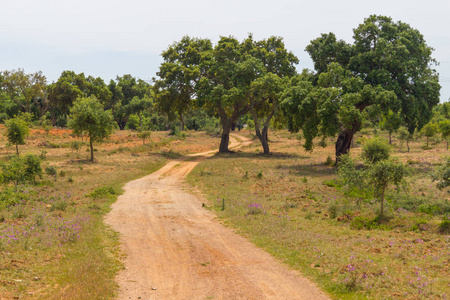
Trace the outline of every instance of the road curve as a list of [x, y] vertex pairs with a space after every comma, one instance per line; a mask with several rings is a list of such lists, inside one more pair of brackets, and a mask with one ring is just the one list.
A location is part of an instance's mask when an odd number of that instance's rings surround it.
[[[120, 233], [121, 251], [127, 255], [124, 261], [125, 269], [119, 272], [116, 278], [119, 288], [118, 299], [282, 299], [330, 299], [307, 279], [279, 262], [270, 255], [220, 223], [213, 213], [203, 208], [201, 197], [188, 192], [183, 179], [205, 156], [212, 155], [215, 151], [191, 156], [199, 156], [186, 161], [180, 160], [171, 161], [159, 170], [147, 176], [127, 183], [124, 188], [125, 191], [112, 206], [112, 211], [105, 217], [105, 221], [114, 230]], [[231, 148], [252, 142], [241, 136], [233, 135], [241, 140], [232, 139]]]

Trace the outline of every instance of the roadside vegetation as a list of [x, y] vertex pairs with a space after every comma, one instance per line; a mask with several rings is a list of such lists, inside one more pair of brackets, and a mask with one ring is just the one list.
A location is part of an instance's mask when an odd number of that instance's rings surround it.
[[[450, 252], [450, 206], [448, 190], [439, 190], [431, 175], [447, 164], [448, 152], [444, 143], [434, 145], [432, 150], [422, 150], [424, 140], [413, 140], [409, 153], [393, 136], [393, 145], [390, 149], [391, 155], [409, 171], [397, 189], [391, 181], [385, 192], [384, 212], [380, 215], [380, 197], [373, 185], [350, 185], [344, 181], [330, 159], [334, 152], [334, 146], [319, 147], [320, 139], [314, 141], [317, 146], [312, 154], [299, 148], [300, 142], [289, 132], [277, 131], [272, 134], [273, 156], [264, 156], [256, 143], [236, 153], [217, 155], [201, 162], [188, 176], [188, 181], [207, 195], [208, 202], [204, 204], [218, 215], [224, 224], [236, 229], [256, 244], [318, 283], [329, 294], [338, 299], [444, 299], [448, 298], [450, 269], [448, 260]], [[363, 171], [362, 145], [356, 143], [349, 153], [359, 171]], [[357, 139], [362, 142], [375, 134], [366, 130], [364, 135], [357, 134]], [[378, 137], [388, 143], [388, 133]], [[369, 173], [358, 179], [362, 181], [374, 173]]]
[[125, 254], [119, 252], [118, 236], [103, 224], [103, 216], [110, 210], [110, 206], [122, 192], [121, 188], [124, 183], [158, 170], [170, 157], [210, 150], [217, 142], [205, 133], [195, 132], [186, 132], [182, 141], [180, 137], [169, 136], [169, 132], [153, 132], [151, 141], [143, 145], [137, 131], [128, 130], [115, 132], [107, 142], [95, 144], [95, 163], [90, 162], [90, 147], [88, 141], [81, 142], [81, 138], [72, 136], [72, 131], [65, 129], [52, 129], [47, 133], [41, 128], [29, 128], [30, 136], [20, 148], [20, 156], [17, 156], [15, 144], [7, 142], [6, 127], [0, 126], [0, 157], [2, 188], [0, 192], [0, 299], [98, 299], [113, 298], [116, 292], [115, 274], [121, 267], [120, 260]]
[[[335, 298], [401, 298], [447, 298], [449, 293], [450, 213], [448, 190], [450, 183], [450, 163], [447, 158], [450, 135], [450, 103], [439, 103], [440, 83], [431, 49], [419, 31], [402, 22], [383, 16], [371, 15], [355, 28], [352, 43], [338, 40], [334, 33], [322, 34], [305, 47], [314, 62], [314, 70], [297, 71], [298, 58], [286, 48], [282, 36], [256, 40], [251, 33], [242, 42], [233, 37], [221, 37], [215, 45], [211, 40], [186, 36], [162, 52], [163, 61], [152, 83], [126, 74], [106, 83], [101, 79], [67, 70], [51, 85], [41, 71], [29, 75], [22, 69], [0, 72], [0, 163], [0, 298], [85, 299], [112, 298], [115, 292], [114, 276], [121, 267], [117, 235], [103, 225], [103, 217], [120, 193], [122, 184], [158, 169], [169, 159], [177, 159], [186, 154], [218, 149], [220, 154], [204, 161], [189, 176], [190, 183], [201, 189], [208, 199], [204, 206], [216, 211], [222, 220], [283, 261], [310, 277]], [[260, 142], [233, 153], [229, 148], [230, 132], [236, 129]]]

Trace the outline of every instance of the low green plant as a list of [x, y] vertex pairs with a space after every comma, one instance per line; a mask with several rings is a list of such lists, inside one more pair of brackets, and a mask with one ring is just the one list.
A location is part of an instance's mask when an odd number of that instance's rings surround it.
[[108, 198], [112, 196], [117, 195], [117, 193], [112, 186], [104, 186], [98, 188], [94, 191], [87, 195], [90, 197], [94, 199], [104, 198]]
[[450, 234], [450, 215], [446, 214], [448, 215], [444, 215], [442, 221], [439, 225], [439, 232], [448, 234], [449, 232]]
[[390, 155], [390, 147], [387, 142], [379, 138], [373, 138], [365, 141], [364, 146], [363, 144], [361, 156], [365, 162], [371, 164], [375, 163], [379, 161], [388, 159]]
[[0, 164], [0, 167], [2, 171], [1, 176], [1, 182], [7, 184], [12, 182], [16, 185], [29, 182], [36, 183], [36, 176], [42, 177], [41, 161], [39, 157], [28, 153], [25, 157], [16, 156], [11, 158], [8, 162]]
[[259, 171], [256, 176], [256, 178], [261, 179], [263, 178], [263, 172], [261, 171]]
[[53, 176], [54, 178], [55, 181], [57, 177], [57, 171], [55, 167], [53, 166], [47, 166], [45, 169], [45, 173], [50, 176]]

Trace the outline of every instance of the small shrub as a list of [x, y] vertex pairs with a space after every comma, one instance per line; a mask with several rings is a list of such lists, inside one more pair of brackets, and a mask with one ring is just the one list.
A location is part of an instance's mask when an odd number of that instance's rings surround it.
[[46, 159], [47, 151], [44, 150], [43, 149], [39, 155], [39, 157], [41, 160], [42, 161]]
[[117, 194], [112, 186], [104, 186], [98, 188], [93, 192], [88, 195], [90, 197], [94, 199], [104, 198], [108, 198], [112, 196]]
[[60, 199], [56, 200], [51, 204], [50, 211], [66, 211], [67, 205], [67, 201], [64, 199]]
[[358, 216], [353, 219], [350, 224], [350, 228], [360, 230], [362, 229], [373, 230], [375, 229], [386, 230], [390, 229], [385, 225], [383, 224], [380, 224], [378, 216], [377, 218], [370, 218], [362, 216]]
[[329, 156], [327, 156], [325, 163], [326, 166], [333, 166], [335, 165], [335, 161]]
[[263, 208], [260, 204], [254, 203], [255, 204], [250, 204], [248, 205], [248, 209], [247, 214], [250, 215], [255, 215], [260, 214], [264, 212]]
[[73, 141], [70, 143], [70, 147], [73, 153], [74, 152], [78, 152], [80, 149], [82, 145], [82, 143], [78, 141]]
[[65, 177], [66, 173], [64, 170], [62, 170], [59, 172], [59, 176], [61, 177]]
[[55, 167], [53, 166], [48, 166], [45, 168], [45, 172], [47, 175], [56, 177], [57, 173], [57, 171]]
[[439, 232], [444, 233], [450, 233], [450, 215], [445, 215], [443, 218], [443, 219], [439, 226]]
[[256, 176], [258, 179], [262, 179], [263, 177], [263, 172], [261, 171], [259, 172], [258, 172]]
[[386, 141], [382, 140], [379, 138], [372, 138], [374, 139], [370, 139], [365, 142], [362, 148], [362, 157], [365, 162], [371, 164], [375, 163], [379, 161], [388, 159], [390, 155], [390, 148]]
[[74, 183], [74, 179], [71, 177], [69, 177], [68, 180], [69, 183]]

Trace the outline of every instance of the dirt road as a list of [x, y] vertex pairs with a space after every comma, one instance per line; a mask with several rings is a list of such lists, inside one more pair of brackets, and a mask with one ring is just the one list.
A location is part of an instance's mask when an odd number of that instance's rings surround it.
[[[156, 172], [125, 185], [125, 193], [114, 203], [112, 211], [106, 218], [106, 223], [121, 234], [122, 250], [127, 256], [124, 262], [125, 270], [121, 271], [116, 279], [120, 287], [118, 299], [291, 299], [328, 299], [317, 287], [294, 271], [290, 270], [268, 254], [220, 223], [211, 212], [203, 208], [201, 198], [186, 191], [183, 179], [204, 156], [211, 155], [216, 151], [195, 155], [200, 157], [185, 161], [173, 160]], [[244, 143], [249, 143], [248, 139], [239, 136], [240, 142], [232, 139], [231, 147]]]

